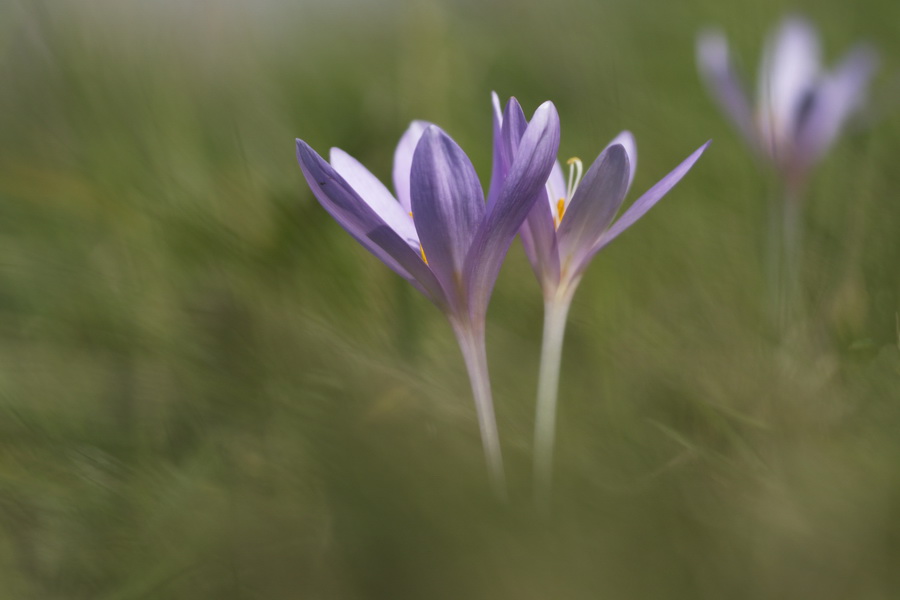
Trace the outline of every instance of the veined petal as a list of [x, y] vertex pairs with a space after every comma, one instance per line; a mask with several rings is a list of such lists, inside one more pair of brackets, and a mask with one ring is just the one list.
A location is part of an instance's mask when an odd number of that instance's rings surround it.
[[603, 234], [591, 250], [591, 254], [594, 254], [604, 247], [639, 219], [681, 180], [685, 174], [689, 171], [712, 141], [708, 141], [680, 164], [631, 205], [619, 219]]
[[626, 152], [628, 160], [629, 173], [628, 178], [628, 190], [633, 181], [637, 167], [637, 151], [636, 142], [633, 135], [630, 131], [625, 130], [618, 135], [608, 144], [607, 148], [617, 144], [622, 146]]
[[800, 113], [800, 109], [808, 95], [815, 87], [820, 71], [820, 50], [818, 37], [812, 26], [804, 19], [797, 17], [789, 17], [784, 20], [775, 34], [766, 45], [760, 70], [759, 95], [759, 112], [760, 130], [769, 150], [780, 160], [787, 157], [777, 155], [782, 148], [782, 144], [789, 144], [796, 129], [796, 120]]
[[[464, 280], [469, 292], [470, 309], [475, 317], [482, 317], [505, 255], [516, 234], [536, 201], [544, 196], [542, 192], [553, 165], [559, 144], [559, 116], [552, 103], [546, 101], [537, 110], [522, 136], [499, 197], [481, 225], [466, 259]], [[505, 114], [503, 128], [507, 127], [507, 118]]]
[[411, 180], [411, 195], [414, 220], [429, 265], [446, 290], [460, 290], [465, 259], [473, 240], [485, 214], [484, 197], [474, 168], [462, 149], [445, 133], [435, 125], [431, 125], [424, 132], [413, 157]]
[[615, 144], [603, 150], [588, 170], [573, 196], [557, 231], [557, 236], [563, 272], [568, 265], [574, 269], [578, 269], [584, 259], [591, 254], [592, 247], [609, 226], [624, 199], [630, 174], [627, 151], [621, 144]]
[[876, 70], [878, 62], [877, 53], [867, 45], [860, 45], [849, 52], [833, 72], [824, 78], [819, 87], [815, 102], [811, 107], [797, 134], [796, 154], [803, 167], [807, 167], [820, 158], [823, 153], [831, 146], [847, 119], [858, 109], [865, 99], [868, 86]]
[[410, 189], [410, 176], [413, 157], [416, 147], [423, 133], [430, 123], [416, 120], [412, 122], [406, 132], [402, 135], [394, 154], [393, 171], [392, 175], [395, 189], [397, 193], [397, 198], [405, 213], [411, 212]]
[[360, 197], [364, 201], [374, 210], [376, 214], [415, 250], [419, 250], [419, 240], [411, 217], [391, 194], [387, 188], [367, 169], [353, 157], [338, 148], [332, 148], [330, 153], [331, 165], [343, 178]]
[[339, 224], [368, 250], [393, 270], [408, 280], [439, 307], [447, 307], [446, 297], [439, 282], [418, 254], [359, 196], [345, 179], [307, 144], [298, 138], [296, 144], [298, 163], [313, 193], [324, 209], [335, 218]]
[[710, 92], [720, 107], [729, 117], [750, 146], [755, 149], [758, 147], [757, 135], [748, 96], [731, 59], [727, 39], [721, 31], [711, 30], [699, 35], [697, 41], [697, 59], [698, 69]]

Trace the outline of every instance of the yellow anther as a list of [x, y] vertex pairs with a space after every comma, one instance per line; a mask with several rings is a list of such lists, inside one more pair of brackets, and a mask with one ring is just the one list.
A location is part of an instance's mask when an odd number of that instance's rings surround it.
[[572, 165], [582, 161], [577, 157], [572, 157], [567, 160], [567, 165]]
[[566, 198], [559, 198], [557, 202], [556, 209], [556, 214], [554, 218], [554, 222], [557, 229], [560, 225], [565, 212], [566, 204]]

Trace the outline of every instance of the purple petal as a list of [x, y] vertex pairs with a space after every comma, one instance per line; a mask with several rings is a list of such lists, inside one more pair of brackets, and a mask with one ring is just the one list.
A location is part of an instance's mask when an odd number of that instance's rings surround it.
[[637, 153], [636, 142], [631, 132], [626, 130], [622, 132], [608, 144], [607, 148], [617, 144], [623, 146], [627, 154], [629, 171], [628, 180], [628, 190], [633, 182], [637, 167]]
[[628, 209], [601, 237], [590, 252], [593, 254], [599, 251], [640, 218], [680, 181], [683, 176], [689, 171], [712, 141], [708, 141], [680, 164], [631, 205]]
[[502, 108], [499, 96], [496, 92], [492, 91], [491, 94], [492, 107], [494, 119], [494, 125], [499, 131], [499, 128], [502, 124]]
[[411, 181], [412, 210], [416, 227], [429, 265], [446, 290], [459, 290], [466, 256], [485, 213], [483, 192], [473, 166], [463, 151], [449, 136], [436, 126], [432, 125], [425, 130], [413, 157]]
[[524, 112], [516, 98], [512, 97], [508, 102], [503, 115], [501, 133], [502, 142], [501, 147], [507, 162], [507, 169], [511, 168], [514, 159], [516, 155], [523, 136], [528, 125], [528, 121], [525, 116]]
[[760, 131], [764, 139], [765, 147], [772, 151], [776, 159], [781, 160], [787, 158], [782, 154], [796, 131], [796, 119], [805, 100], [815, 87], [820, 71], [820, 49], [817, 33], [806, 20], [798, 17], [789, 17], [782, 22], [774, 36], [770, 37], [765, 49], [759, 75], [759, 115]]
[[832, 144], [848, 118], [852, 113], [860, 108], [866, 97], [867, 88], [876, 70], [878, 62], [877, 53], [867, 45], [861, 45], [850, 51], [834, 71], [825, 78], [820, 85], [813, 104], [798, 133], [796, 149], [798, 160], [802, 162], [802, 167], [808, 167], [819, 158]]
[[446, 305], [445, 296], [440, 284], [418, 254], [360, 197], [342, 176], [303, 141], [298, 139], [296, 143], [297, 157], [302, 171], [313, 193], [325, 210], [331, 214], [345, 230], [390, 268], [408, 280], [442, 309]]
[[492, 188], [488, 198], [487, 211], [491, 212], [503, 189], [503, 183], [508, 175], [511, 165], [516, 154], [519, 143], [528, 123], [522, 108], [516, 99], [512, 96], [507, 103], [506, 108], [499, 119], [499, 137], [494, 141], [495, 163], [496, 167], [492, 175]]
[[[480, 228], [467, 257], [464, 280], [469, 288], [470, 309], [475, 317], [482, 317], [505, 255], [516, 234], [536, 201], [543, 196], [542, 192], [553, 165], [559, 144], [559, 116], [552, 103], [546, 102], [538, 108], [523, 135], [499, 197]], [[507, 127], [508, 116], [504, 115], [503, 128]]]
[[503, 116], [499, 97], [496, 92], [491, 92], [492, 110], [492, 123], [493, 127], [492, 146], [492, 170], [487, 202], [488, 206], [492, 206], [500, 192], [508, 167], [502, 161], [502, 142], [501, 135]]
[[752, 111], [747, 94], [734, 67], [726, 38], [720, 31], [706, 31], [699, 36], [697, 42], [697, 59], [698, 69], [710, 92], [720, 107], [729, 117], [751, 147], [756, 148], [758, 144]]
[[411, 217], [378, 179], [353, 157], [338, 148], [332, 148], [330, 153], [331, 165], [360, 197], [374, 210], [376, 214], [417, 252], [419, 248], [419, 242], [417, 233]]
[[[555, 210], [556, 200], [550, 197], [548, 190], [552, 181], [561, 195], [565, 196], [565, 183], [559, 163], [554, 160], [554, 167], [539, 199], [535, 203], [519, 231], [524, 250], [539, 282], [546, 288], [554, 287], [559, 280], [559, 261], [554, 223], [551, 208]], [[495, 125], [500, 125], [500, 130], [495, 130], [495, 164], [500, 164], [502, 177], [496, 184], [495, 202], [510, 167], [511, 157], [515, 155], [527, 125], [524, 113], [515, 98], [511, 98], [506, 109], [507, 118], [500, 112], [499, 99], [494, 95]], [[493, 207], [493, 203], [488, 200], [488, 211]]]
[[412, 210], [410, 198], [410, 175], [412, 162], [415, 149], [423, 133], [430, 123], [423, 121], [413, 121], [401, 138], [395, 151], [393, 166], [393, 176], [394, 188], [397, 193], [397, 198], [404, 211], [408, 213]]
[[604, 149], [588, 170], [574, 194], [567, 208], [557, 231], [557, 236], [563, 272], [569, 264], [575, 272], [580, 272], [583, 261], [592, 254], [592, 248], [603, 233], [608, 228], [624, 199], [627, 188], [630, 172], [627, 152], [623, 146], [617, 144]]

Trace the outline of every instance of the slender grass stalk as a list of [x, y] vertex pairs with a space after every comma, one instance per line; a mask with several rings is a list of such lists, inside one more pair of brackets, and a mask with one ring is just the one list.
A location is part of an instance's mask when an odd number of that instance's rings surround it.
[[476, 408], [479, 426], [491, 487], [496, 497], [504, 503], [507, 499], [507, 487], [492, 398], [487, 360], [484, 328], [468, 324], [452, 323], [464, 359], [469, 376]]
[[565, 329], [574, 285], [545, 301], [544, 324], [535, 420], [534, 467], [535, 500], [539, 507], [548, 508], [551, 497], [559, 378]]

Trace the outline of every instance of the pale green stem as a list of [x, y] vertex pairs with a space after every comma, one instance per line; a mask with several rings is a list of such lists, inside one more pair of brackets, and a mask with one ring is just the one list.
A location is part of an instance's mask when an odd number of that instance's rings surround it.
[[796, 321], [801, 318], [800, 310], [801, 306], [799, 292], [802, 287], [800, 284], [802, 247], [802, 235], [799, 198], [791, 194], [786, 194], [784, 201], [784, 224], [783, 228], [784, 264], [782, 332], [786, 330], [793, 325], [797, 325]]
[[536, 408], [534, 454], [534, 474], [535, 498], [538, 505], [544, 509], [549, 505], [552, 486], [553, 464], [556, 424], [557, 401], [562, 352], [567, 317], [572, 297], [573, 288], [545, 300], [544, 324]]
[[787, 186], [785, 192], [777, 201], [781, 203], [772, 213], [770, 224], [770, 266], [772, 309], [772, 317], [779, 336], [784, 339], [791, 328], [798, 326], [803, 317], [800, 288], [802, 245], [801, 198], [798, 190]]
[[484, 328], [464, 323], [452, 323], [467, 369], [471, 383], [491, 488], [498, 499], [505, 502], [507, 498], [506, 482], [492, 397], [487, 362]]

